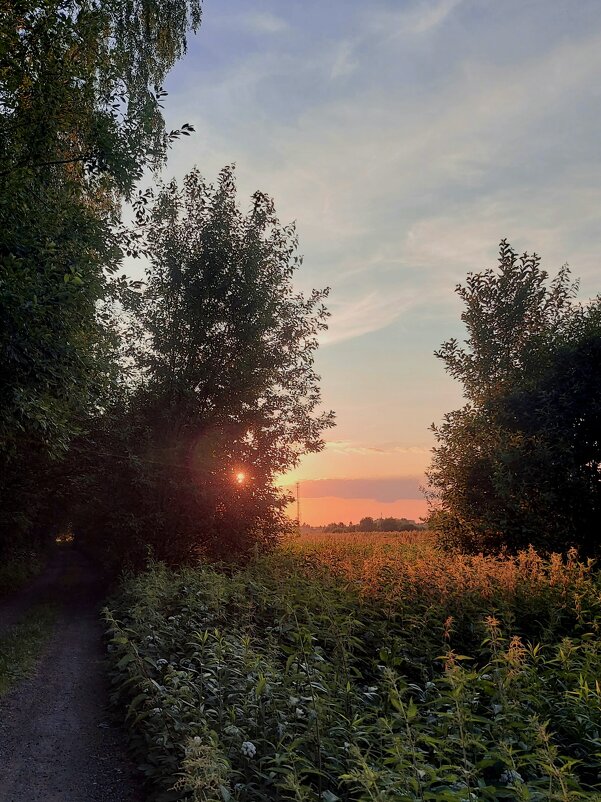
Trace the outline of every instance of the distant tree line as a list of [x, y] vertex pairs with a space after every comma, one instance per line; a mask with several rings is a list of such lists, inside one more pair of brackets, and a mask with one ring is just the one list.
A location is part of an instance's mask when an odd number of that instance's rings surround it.
[[383, 517], [374, 519], [373, 517], [363, 517], [357, 524], [351, 523], [346, 525], [342, 522], [328, 524], [321, 528], [322, 531], [328, 533], [361, 532], [394, 532], [417, 531], [425, 528], [425, 524], [419, 524], [414, 521], [405, 518]]

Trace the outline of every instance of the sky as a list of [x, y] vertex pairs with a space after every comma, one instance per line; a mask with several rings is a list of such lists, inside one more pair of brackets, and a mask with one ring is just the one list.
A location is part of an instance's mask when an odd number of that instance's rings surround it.
[[601, 2], [594, 0], [205, 0], [203, 26], [166, 82], [165, 112], [169, 128], [191, 122], [197, 133], [180, 141], [170, 154], [165, 177], [181, 177], [195, 165], [211, 181], [225, 164], [236, 163], [240, 203], [244, 208], [257, 188], [274, 197], [281, 223], [296, 222], [304, 264], [296, 279], [300, 289], [330, 286], [330, 329], [322, 340], [316, 361], [325, 408], [336, 410], [337, 424], [321, 453], [306, 456], [282, 483], [300, 488], [301, 520], [313, 524], [391, 515], [417, 519], [427, 512], [422, 490], [434, 440], [429, 427], [462, 403], [460, 389], [432, 353], [446, 338], [463, 336], [460, 302], [452, 290], [469, 272], [495, 266], [499, 241], [505, 236], [518, 252], [537, 251], [552, 275], [566, 262], [580, 279], [583, 299], [599, 292], [601, 200]]

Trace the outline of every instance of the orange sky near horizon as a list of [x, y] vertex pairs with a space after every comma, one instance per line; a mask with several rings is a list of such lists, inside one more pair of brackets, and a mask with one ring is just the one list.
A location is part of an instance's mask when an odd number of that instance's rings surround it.
[[[427, 514], [427, 503], [421, 489], [425, 482], [424, 474], [431, 457], [431, 447], [425, 438], [422, 442], [408, 443], [390, 442], [373, 445], [349, 440], [329, 440], [321, 452], [304, 456], [297, 468], [281, 477], [278, 484], [296, 496], [296, 483], [299, 482], [301, 523], [318, 526], [334, 522], [355, 523], [364, 517], [402, 517], [417, 521]], [[287, 508], [288, 516], [296, 520], [296, 502]]]
[[[382, 502], [368, 498], [354, 498], [325, 497], [321, 498], [301, 498], [301, 523], [317, 526], [333, 523], [358, 523], [361, 518], [370, 516], [374, 518], [387, 517], [406, 518], [417, 522], [427, 514], [427, 503], [425, 499], [403, 499], [393, 502]], [[292, 519], [296, 520], [296, 502], [288, 506], [287, 513]]]

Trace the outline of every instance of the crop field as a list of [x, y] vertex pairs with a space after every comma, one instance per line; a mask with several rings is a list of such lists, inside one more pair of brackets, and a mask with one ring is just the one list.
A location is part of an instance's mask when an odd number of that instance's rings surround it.
[[203, 566], [173, 571], [157, 563], [125, 583], [106, 611], [114, 698], [125, 709], [133, 746], [156, 800], [315, 800], [355, 802], [518, 800], [601, 800], [601, 645], [601, 586], [591, 566], [571, 555], [544, 560], [531, 550], [512, 558], [464, 557], [438, 551], [432, 535], [420, 533], [307, 535], [287, 541], [278, 552], [242, 568]]

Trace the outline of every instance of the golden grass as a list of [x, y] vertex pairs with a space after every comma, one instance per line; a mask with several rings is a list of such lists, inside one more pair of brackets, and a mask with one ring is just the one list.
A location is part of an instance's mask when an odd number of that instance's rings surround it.
[[564, 592], [577, 601], [580, 594], [590, 593], [592, 564], [580, 562], [574, 550], [565, 555], [554, 554], [546, 559], [531, 548], [514, 556], [468, 555], [447, 552], [437, 546], [435, 533], [426, 531], [399, 533], [310, 533], [290, 538], [282, 546], [284, 551], [301, 557], [309, 573], [321, 568], [330, 575], [345, 578], [358, 586], [363, 595], [385, 595], [390, 601], [403, 602], [419, 597], [423, 603], [442, 604], [451, 597], [456, 600], [476, 595], [485, 599], [498, 599], [522, 593], [526, 596], [550, 589], [556, 594]]

